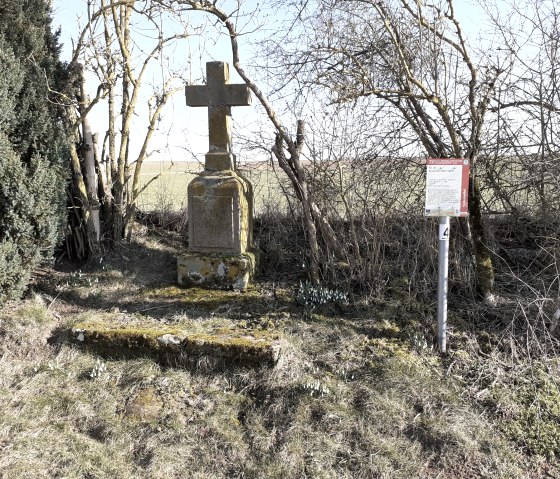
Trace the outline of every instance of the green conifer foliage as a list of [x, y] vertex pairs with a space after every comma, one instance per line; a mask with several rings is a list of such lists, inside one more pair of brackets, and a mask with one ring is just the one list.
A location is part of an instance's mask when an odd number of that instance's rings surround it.
[[65, 71], [58, 59], [59, 49], [56, 36], [51, 32], [49, 7], [46, 0], [3, 0], [0, 4], [0, 306], [7, 300], [19, 297], [27, 285], [31, 272], [43, 258], [50, 257], [57, 240], [64, 215], [65, 184], [64, 173], [67, 160], [66, 136], [63, 126], [62, 109], [57, 105], [51, 92], [61, 87]]
[[49, 254], [57, 239], [59, 217], [56, 205], [59, 195], [57, 191], [58, 176], [49, 169], [45, 160], [35, 157], [29, 166], [23, 164], [5, 137], [0, 133], [0, 305], [7, 300], [19, 297], [27, 285], [32, 268], [38, 265], [45, 253]]

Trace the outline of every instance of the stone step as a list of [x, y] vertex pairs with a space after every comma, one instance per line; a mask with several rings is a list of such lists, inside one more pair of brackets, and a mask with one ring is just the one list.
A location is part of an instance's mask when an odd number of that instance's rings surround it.
[[279, 335], [260, 330], [255, 331], [230, 327], [210, 328], [205, 332], [194, 331], [185, 324], [164, 325], [146, 321], [138, 321], [123, 323], [107, 320], [88, 320], [75, 323], [66, 331], [73, 342], [112, 358], [144, 356], [148, 355], [178, 366], [186, 360], [207, 357], [224, 360], [224, 364], [235, 364], [253, 366], [274, 366], [278, 361], [281, 351], [281, 341]]

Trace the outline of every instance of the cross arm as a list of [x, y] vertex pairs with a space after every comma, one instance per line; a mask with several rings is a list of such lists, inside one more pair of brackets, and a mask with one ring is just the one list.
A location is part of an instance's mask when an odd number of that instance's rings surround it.
[[231, 106], [247, 106], [251, 105], [252, 101], [251, 92], [248, 86], [244, 84], [226, 84], [225, 87], [225, 99], [224, 104]]
[[187, 85], [185, 88], [186, 102], [187, 106], [195, 107], [212, 106], [248, 106], [252, 104], [251, 92], [248, 86], [244, 84], [227, 84], [223, 86], [222, 94], [213, 100], [213, 105], [210, 105], [208, 95], [208, 87], [205, 85]]
[[187, 106], [196, 107], [208, 106], [208, 90], [206, 85], [187, 85], [185, 88], [186, 102]]

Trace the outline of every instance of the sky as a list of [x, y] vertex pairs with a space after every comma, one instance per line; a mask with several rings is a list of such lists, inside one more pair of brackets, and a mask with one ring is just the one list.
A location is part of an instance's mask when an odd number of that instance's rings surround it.
[[[207, 108], [191, 108], [186, 106], [184, 92], [179, 90], [165, 107], [160, 125], [161, 132], [154, 135], [151, 145], [154, 152], [150, 159], [154, 161], [191, 161], [195, 158], [199, 161], [204, 161], [204, 153], [208, 151]], [[83, 0], [53, 0], [53, 26], [61, 29], [62, 59], [68, 61], [72, 57], [73, 41], [78, 36], [79, 26], [85, 24], [87, 2]], [[193, 58], [196, 60], [191, 68], [185, 67], [188, 82], [194, 84], [202, 83], [205, 62], [217, 60], [231, 62], [230, 40], [214, 31], [211, 40], [204, 45], [206, 51], [202, 54], [194, 53]], [[149, 88], [145, 88], [144, 96], [139, 100], [139, 110], [133, 129], [139, 132], [138, 140], [133, 142], [131, 149], [133, 159], [140, 148], [142, 136], [146, 130], [147, 106]], [[253, 99], [253, 106], [233, 109], [233, 116], [236, 127], [240, 128], [259, 121]], [[106, 113], [106, 102], [101, 102], [91, 113], [92, 123], [102, 139], [107, 126]], [[173, 50], [174, 62], [173, 66], [179, 68], [180, 63], [184, 65], [188, 54], [186, 42]], [[94, 97], [99, 81], [91, 74], [85, 77], [90, 96]], [[233, 68], [230, 66], [231, 83], [241, 83], [242, 81]], [[191, 39], [189, 48], [195, 50], [199, 46], [197, 40]], [[158, 73], [156, 67], [151, 78], [154, 82], [158, 81]], [[251, 9], [255, 3], [251, 0], [247, 5]], [[196, 13], [202, 19], [202, 13]]]
[[[154, 161], [202, 161], [208, 148], [207, 117], [207, 108], [188, 108], [185, 103], [184, 92], [179, 91], [165, 108], [161, 124], [161, 133], [153, 136], [152, 149], [156, 151], [150, 158]], [[53, 0], [54, 27], [61, 27], [62, 56], [64, 60], [70, 60], [72, 49], [72, 39], [77, 37], [79, 24], [85, 24], [87, 0]], [[195, 52], [199, 46], [196, 40], [191, 39], [189, 43], [194, 66], [185, 69], [190, 83], [201, 83], [205, 61], [217, 60], [231, 62], [231, 53], [229, 41], [225, 36], [219, 34], [219, 29], [215, 27], [209, 30], [203, 52]], [[262, 111], [253, 98], [253, 107], [234, 107], [232, 114], [234, 122], [234, 152], [243, 159], [267, 159], [254, 152], [240, 151], [240, 147], [236, 146], [235, 135], [258, 130], [268, 125]], [[250, 22], [245, 27], [247, 35], [239, 38], [243, 63], [250, 63], [252, 50], [250, 43], [266, 35], [267, 26], [275, 26], [282, 18], [283, 12], [277, 11], [272, 13], [261, 11], [262, 15], [251, 19], [259, 23], [259, 28], [252, 32]], [[470, 37], [478, 35], [484, 28], [482, 11], [476, 0], [455, 0], [457, 15]], [[139, 132], [138, 140], [132, 142], [131, 153], [133, 159], [139, 149], [146, 126], [146, 117], [148, 96], [143, 96], [140, 101], [140, 108], [133, 127], [135, 132]], [[106, 105], [103, 101], [92, 112], [92, 122], [102, 139], [107, 126], [106, 113]], [[183, 44], [174, 50], [172, 64], [184, 64], [188, 54], [187, 45]], [[99, 81], [91, 75], [85, 78], [90, 92], [90, 96], [94, 96]], [[255, 0], [247, 0], [244, 4], [247, 11], [255, 9], [259, 3]], [[234, 70], [230, 68], [232, 83], [242, 83]], [[157, 70], [151, 78], [157, 83]], [[218, 4], [232, 4], [226, 0]], [[204, 13], [196, 13], [202, 20]]]

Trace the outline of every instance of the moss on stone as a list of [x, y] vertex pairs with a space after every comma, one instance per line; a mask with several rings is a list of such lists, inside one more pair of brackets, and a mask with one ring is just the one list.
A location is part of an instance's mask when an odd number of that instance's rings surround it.
[[152, 422], [158, 420], [163, 408], [163, 402], [157, 391], [154, 387], [148, 387], [141, 390], [132, 398], [128, 401], [125, 407], [124, 414], [128, 419], [137, 422]]
[[179, 256], [177, 260], [178, 282], [187, 287], [195, 287], [200, 286], [211, 289], [231, 289], [245, 291], [248, 287], [255, 273], [256, 263], [255, 255], [250, 252], [246, 252], [235, 254], [213, 253], [187, 253]]
[[280, 344], [279, 334], [266, 331], [227, 327], [214, 328], [204, 332], [193, 332], [188, 324], [168, 326], [144, 322], [117, 323], [119, 322], [94, 320], [77, 322], [71, 326], [70, 336], [76, 342], [110, 355], [140, 355], [147, 354], [162, 357], [166, 355], [209, 356], [221, 358], [227, 358], [239, 363], [274, 363], [278, 360]]
[[276, 351], [277, 347], [271, 339], [262, 337], [258, 338], [254, 335], [250, 335], [234, 336], [228, 333], [220, 332], [221, 333], [197, 334], [189, 335], [183, 341], [182, 346], [187, 354], [206, 355], [236, 359], [240, 359], [244, 362], [276, 362], [278, 352]]
[[157, 339], [165, 335], [171, 335], [179, 337], [184, 333], [179, 328], [157, 327], [153, 327], [130, 324], [109, 324], [98, 321], [94, 322], [83, 322], [75, 324], [72, 329], [76, 338], [80, 337], [81, 332], [84, 336], [83, 342], [94, 343], [101, 342], [110, 347], [120, 348], [124, 347], [129, 348], [133, 348], [158, 350], [162, 349], [161, 344]]

